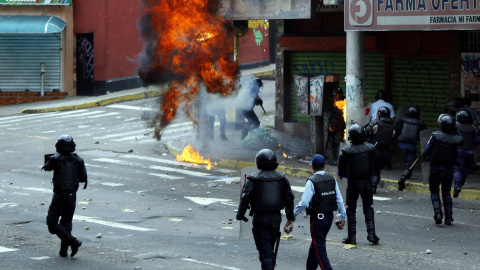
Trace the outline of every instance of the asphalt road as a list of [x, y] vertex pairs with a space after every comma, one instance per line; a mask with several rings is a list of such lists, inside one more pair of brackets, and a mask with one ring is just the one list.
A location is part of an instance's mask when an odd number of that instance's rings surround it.
[[[44, 114], [4, 116], [0, 118], [0, 157], [0, 269], [255, 269], [259, 269], [258, 255], [252, 239], [239, 239], [239, 222], [234, 220], [238, 203], [240, 171], [218, 167], [208, 170], [203, 166], [177, 162], [164, 147], [165, 140], [159, 142], [152, 138], [152, 130], [146, 126], [142, 116], [148, 115], [156, 100], [151, 99], [82, 110]], [[332, 228], [328, 236], [327, 248], [333, 269], [480, 269], [480, 250], [478, 246], [480, 232], [479, 201], [454, 200], [454, 226], [435, 225], [428, 194], [405, 193], [381, 189], [375, 198], [377, 234], [381, 238], [379, 246], [367, 242], [363, 214], [359, 200], [356, 248], [348, 249], [340, 242], [348, 232]], [[55, 140], [62, 134], [70, 134], [77, 143], [77, 152], [86, 162], [89, 179], [88, 188], [77, 192], [77, 204], [73, 234], [84, 242], [74, 259], [58, 257], [59, 239], [49, 233], [45, 224], [45, 218], [52, 195], [51, 172], [40, 172], [44, 154], [53, 153]], [[311, 239], [298, 226], [303, 225], [308, 232], [308, 219], [298, 216], [292, 239], [281, 240], [277, 269], [303, 269]], [[192, 123], [178, 121], [165, 132], [163, 140], [180, 136], [192, 136]], [[298, 202], [305, 179], [289, 178]], [[339, 181], [343, 195], [347, 184]]]

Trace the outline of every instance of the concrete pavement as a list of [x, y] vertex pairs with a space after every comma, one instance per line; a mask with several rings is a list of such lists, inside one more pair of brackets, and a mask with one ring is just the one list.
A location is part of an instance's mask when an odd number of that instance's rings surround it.
[[[274, 129], [274, 117], [275, 113], [274, 98], [275, 87], [273, 82], [266, 82], [262, 91], [270, 100], [269, 106], [264, 106], [268, 112], [265, 116], [258, 110], [256, 115], [260, 115], [261, 127], [269, 131], [270, 136], [275, 137], [279, 145], [275, 150], [280, 164], [278, 170], [283, 171], [290, 176], [307, 179], [312, 173], [308, 163], [311, 150], [311, 145], [309, 141], [280, 132]], [[162, 94], [167, 89], [156, 87], [147, 87], [110, 93], [95, 97], [69, 97], [59, 100], [4, 106], [0, 106], [0, 116], [21, 113], [40, 113], [88, 108], [147, 98], [156, 97]], [[215, 136], [214, 140], [209, 142], [209, 147], [204, 148], [199, 151], [201, 155], [208, 156], [220, 166], [238, 169], [249, 167], [255, 167], [255, 157], [257, 150], [250, 150], [242, 147], [240, 138], [241, 130], [227, 129], [228, 141], [223, 141], [218, 138], [218, 125], [214, 131]], [[393, 159], [392, 170], [382, 170], [382, 179], [379, 187], [388, 189], [397, 190], [397, 182], [403, 170], [403, 165], [397, 154]], [[480, 200], [480, 172], [467, 177], [467, 183], [458, 198], [473, 200]], [[428, 184], [421, 181], [421, 172], [418, 165], [410, 181], [407, 181], [405, 192], [429, 193]], [[274, 72], [274, 65], [242, 71], [242, 75], [271, 76]], [[187, 143], [193, 143], [178, 139], [167, 142], [167, 146], [172, 155], [179, 154]], [[326, 171], [336, 176], [336, 167], [326, 165]]]

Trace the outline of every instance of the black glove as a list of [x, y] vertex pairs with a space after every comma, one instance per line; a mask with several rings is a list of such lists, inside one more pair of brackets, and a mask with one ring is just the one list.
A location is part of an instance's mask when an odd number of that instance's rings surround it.
[[258, 96], [255, 100], [255, 105], [257, 105], [258, 107], [258, 105], [262, 106], [263, 104], [263, 100], [259, 97]]
[[248, 222], [248, 219], [243, 215], [237, 214], [236, 216], [236, 220], [242, 220], [246, 222]]

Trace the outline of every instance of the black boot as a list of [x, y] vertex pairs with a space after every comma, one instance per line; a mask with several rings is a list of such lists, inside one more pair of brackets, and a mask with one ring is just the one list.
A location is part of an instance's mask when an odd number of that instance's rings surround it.
[[406, 177], [403, 175], [402, 175], [400, 180], [398, 182], [398, 189], [399, 191], [403, 191], [406, 187], [405, 183], [406, 181]]
[[375, 224], [373, 220], [369, 221], [366, 221], [367, 233], [368, 233], [367, 240], [372, 243], [377, 245], [380, 239], [376, 236], [375, 229]]
[[461, 191], [461, 186], [457, 185], [455, 185], [454, 190], [453, 196], [454, 198], [458, 198], [459, 194]]
[[60, 256], [63, 257], [67, 257], [68, 255], [68, 244], [67, 242], [62, 240], [61, 243], [61, 247], [59, 253]]
[[445, 225], [452, 225], [453, 220], [454, 222], [452, 215], [453, 214], [452, 207], [452, 203], [445, 203], [444, 201], [445, 218]]
[[441, 205], [439, 198], [438, 200], [432, 200], [432, 204], [434, 211], [434, 219], [436, 224], [442, 224], [443, 214], [442, 210]]
[[76, 238], [72, 236], [73, 239], [72, 240], [70, 243], [71, 249], [71, 255], [69, 256], [74, 257], [77, 253], [79, 248], [82, 244], [83, 243]]
[[348, 237], [343, 239], [342, 242], [342, 243], [355, 245], [356, 243], [356, 221], [347, 221], [348, 231]]

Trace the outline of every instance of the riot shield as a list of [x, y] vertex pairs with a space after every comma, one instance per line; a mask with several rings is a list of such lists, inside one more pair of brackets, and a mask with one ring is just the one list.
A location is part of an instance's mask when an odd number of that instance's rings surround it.
[[[424, 130], [420, 132], [420, 141], [421, 152], [422, 154], [425, 148], [425, 147], [433, 132], [438, 131], [440, 130], [437, 128], [433, 128], [431, 129]], [[421, 163], [422, 175], [422, 181], [424, 184], [428, 184], [428, 180], [430, 172], [430, 166], [429, 161], [424, 161]]]
[[[240, 222], [240, 226], [239, 239], [248, 239], [253, 238], [252, 231], [252, 217], [248, 215], [249, 211], [248, 210], [245, 216], [246, 216], [248, 220], [248, 222], [242, 221], [238, 221]], [[243, 190], [243, 188], [246, 182], [247, 178], [248, 175], [253, 173], [258, 172], [258, 169], [254, 167], [248, 167], [241, 170], [240, 181], [240, 195]]]
[[400, 106], [399, 106], [396, 112], [395, 120], [395, 124], [405, 116], [405, 113], [407, 113], [409, 108], [412, 106], [408, 105], [402, 105]]

